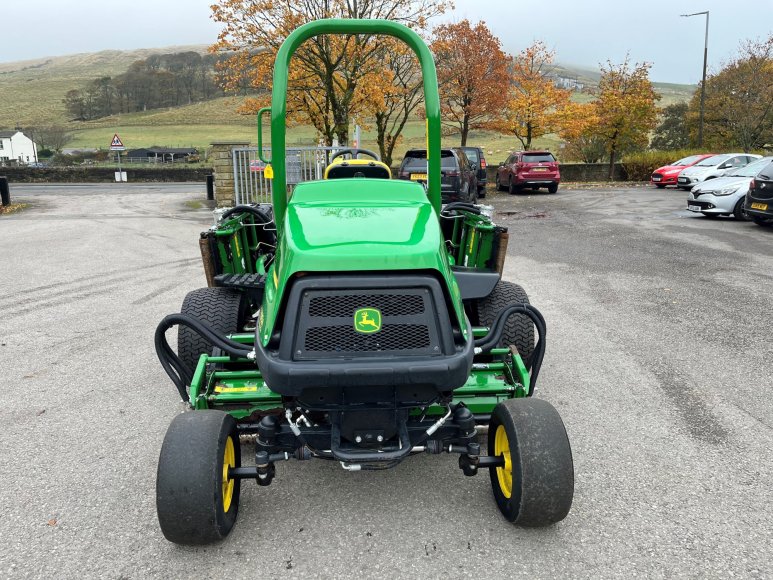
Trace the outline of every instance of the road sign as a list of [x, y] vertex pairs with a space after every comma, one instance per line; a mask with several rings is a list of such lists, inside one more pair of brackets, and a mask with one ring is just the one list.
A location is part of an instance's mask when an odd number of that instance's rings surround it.
[[115, 133], [111, 143], [110, 148], [113, 151], [123, 151], [126, 149], [123, 144], [117, 133]]

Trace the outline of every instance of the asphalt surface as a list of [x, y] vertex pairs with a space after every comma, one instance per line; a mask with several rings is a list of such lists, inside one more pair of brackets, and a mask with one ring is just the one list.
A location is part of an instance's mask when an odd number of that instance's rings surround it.
[[506, 277], [521, 283], [548, 320], [548, 349], [536, 395], [553, 403], [565, 418], [577, 470], [574, 508], [563, 522], [547, 529], [522, 529], [506, 524], [494, 505], [487, 474], [464, 478], [452, 457], [416, 456], [390, 471], [349, 473], [326, 461], [278, 464], [275, 483], [266, 489], [244, 482], [238, 523], [226, 542], [203, 548], [183, 548], [167, 543], [157, 527], [154, 490], [157, 458], [166, 427], [183, 406], [153, 353], [153, 331], [163, 315], [177, 311], [186, 292], [205, 283], [199, 260], [198, 233], [212, 221], [208, 208], [193, 209], [204, 197], [203, 185], [11, 186], [14, 199], [31, 203], [23, 213], [0, 217], [0, 368], [5, 395], [0, 410], [0, 538], [0, 577], [120, 578], [457, 577], [496, 578], [773, 577], [773, 511], [771, 504], [773, 430], [771, 313], [773, 309], [773, 230], [728, 219], [712, 220], [687, 213], [684, 193], [643, 187], [567, 189], [525, 196], [488, 195], [498, 212], [495, 219], [511, 231]]

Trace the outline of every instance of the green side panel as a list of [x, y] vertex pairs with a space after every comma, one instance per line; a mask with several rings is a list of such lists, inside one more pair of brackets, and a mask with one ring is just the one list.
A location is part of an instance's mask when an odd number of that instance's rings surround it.
[[261, 340], [265, 346], [274, 327], [280, 305], [279, 301], [293, 275], [311, 272], [359, 272], [429, 270], [438, 272], [450, 291], [458, 324], [465, 329], [465, 317], [456, 280], [450, 270], [437, 215], [421, 185], [407, 181], [363, 179], [356, 179], [303, 182], [297, 186], [286, 212], [282, 236], [266, 287], [259, 325]]

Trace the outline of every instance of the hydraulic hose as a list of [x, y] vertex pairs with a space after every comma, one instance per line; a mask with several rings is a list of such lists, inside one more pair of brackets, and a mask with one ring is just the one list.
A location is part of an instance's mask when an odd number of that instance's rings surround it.
[[546, 349], [546, 323], [542, 314], [534, 307], [529, 304], [524, 303], [520, 304], [512, 304], [501, 311], [492, 324], [488, 333], [484, 336], [475, 340], [475, 347], [485, 353], [496, 347], [501, 338], [507, 319], [511, 316], [517, 314], [523, 314], [529, 317], [536, 326], [539, 337], [531, 358], [531, 367], [529, 393], [530, 396], [534, 390]]
[[481, 209], [473, 204], [468, 202], [453, 202], [446, 205], [442, 207], [441, 213], [444, 214], [457, 210], [472, 213], [479, 215], [481, 214]]
[[[250, 205], [238, 205], [227, 210], [222, 214], [221, 219], [222, 220], [239, 213], [248, 213], [259, 219], [260, 224], [265, 226], [273, 221], [273, 218], [265, 211], [258, 207]], [[269, 244], [276, 245], [276, 234], [269, 230], [263, 230], [270, 238]]]
[[230, 356], [241, 358], [245, 357], [252, 352], [252, 348], [219, 335], [213, 330], [199, 320], [190, 316], [181, 314], [172, 314], [165, 317], [158, 325], [154, 337], [156, 352], [162, 367], [175, 385], [184, 403], [191, 401], [186, 388], [192, 381], [192, 375], [182, 364], [178, 356], [169, 345], [165, 335], [166, 331], [175, 325], [185, 325]]

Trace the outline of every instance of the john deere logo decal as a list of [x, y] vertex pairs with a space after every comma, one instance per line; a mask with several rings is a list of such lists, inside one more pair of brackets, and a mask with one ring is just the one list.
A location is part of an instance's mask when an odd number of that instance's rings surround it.
[[378, 309], [372, 308], [363, 308], [356, 310], [354, 316], [354, 327], [355, 331], [366, 334], [378, 332], [381, 328], [382, 324], [382, 318], [381, 313]]

